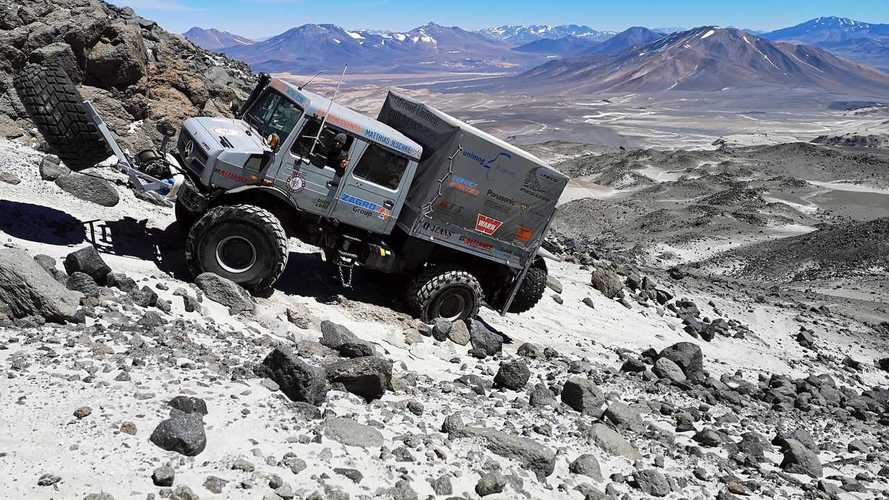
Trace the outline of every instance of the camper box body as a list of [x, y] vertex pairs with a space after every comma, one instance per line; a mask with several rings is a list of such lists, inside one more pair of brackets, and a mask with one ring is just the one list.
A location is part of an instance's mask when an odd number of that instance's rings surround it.
[[555, 211], [556, 204], [569, 179], [533, 156], [432, 107], [397, 94], [390, 92], [377, 119], [399, 131], [423, 147], [423, 153], [398, 222], [399, 227], [412, 236], [520, 269], [535, 255]]

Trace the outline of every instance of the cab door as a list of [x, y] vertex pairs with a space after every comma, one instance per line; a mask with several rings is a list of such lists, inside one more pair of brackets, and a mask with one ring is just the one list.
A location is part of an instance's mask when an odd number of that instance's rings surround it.
[[392, 230], [405, 200], [407, 191], [407, 179], [411, 179], [417, 165], [415, 161], [375, 143], [369, 143], [360, 139], [356, 139], [349, 166], [344, 177], [341, 181], [330, 216], [342, 222], [374, 233], [389, 234]]

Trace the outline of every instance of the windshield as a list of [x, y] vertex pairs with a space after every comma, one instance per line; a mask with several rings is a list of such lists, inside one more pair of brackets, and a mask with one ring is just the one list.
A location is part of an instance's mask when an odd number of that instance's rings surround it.
[[272, 89], [267, 89], [262, 96], [250, 109], [243, 118], [249, 123], [265, 138], [273, 133], [277, 134], [282, 141], [287, 138], [295, 125], [303, 115], [303, 110], [280, 93]]

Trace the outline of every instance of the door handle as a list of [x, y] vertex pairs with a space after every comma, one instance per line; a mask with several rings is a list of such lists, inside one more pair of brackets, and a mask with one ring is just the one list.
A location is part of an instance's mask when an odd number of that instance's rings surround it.
[[388, 209], [392, 209], [394, 206], [394, 202], [390, 201], [391, 200], [386, 200], [383, 204], [384, 207]]
[[332, 188], [336, 186], [338, 184], [332, 181], [328, 181], [326, 184], [328, 188]]

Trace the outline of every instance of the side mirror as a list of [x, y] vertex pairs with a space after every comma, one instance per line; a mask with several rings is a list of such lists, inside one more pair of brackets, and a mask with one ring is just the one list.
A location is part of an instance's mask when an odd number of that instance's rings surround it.
[[280, 138], [276, 133], [272, 133], [266, 138], [266, 142], [273, 151], [277, 151], [278, 147], [280, 143]]

